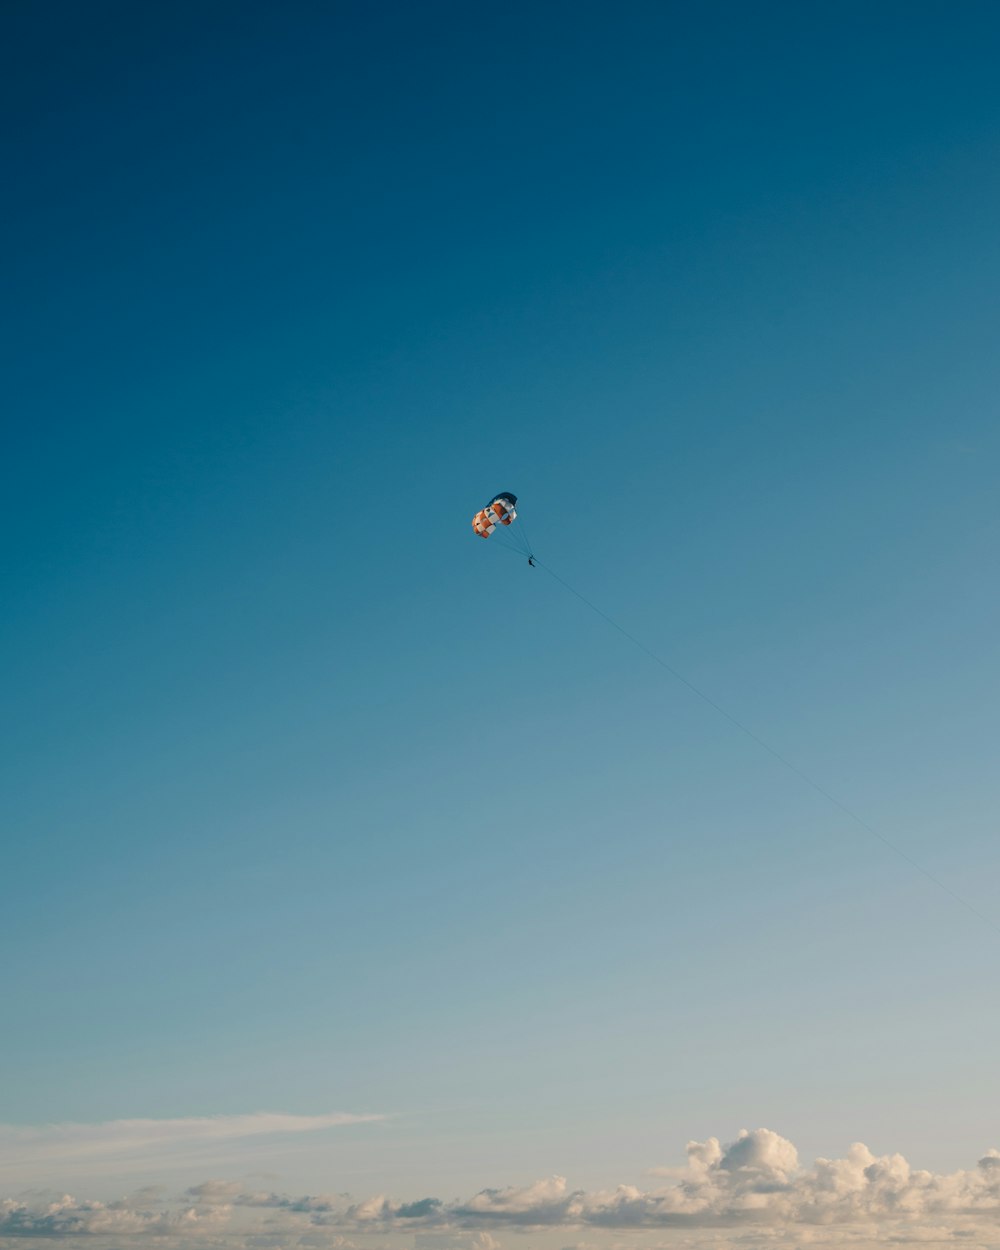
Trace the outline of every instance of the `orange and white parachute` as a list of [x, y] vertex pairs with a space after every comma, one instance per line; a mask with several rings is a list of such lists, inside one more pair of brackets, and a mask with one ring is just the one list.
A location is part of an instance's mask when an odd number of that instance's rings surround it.
[[476, 534], [484, 538], [489, 537], [494, 531], [497, 525], [509, 526], [516, 518], [516, 496], [509, 492], [502, 492], [493, 498], [487, 506], [475, 514], [472, 521], [472, 526]]

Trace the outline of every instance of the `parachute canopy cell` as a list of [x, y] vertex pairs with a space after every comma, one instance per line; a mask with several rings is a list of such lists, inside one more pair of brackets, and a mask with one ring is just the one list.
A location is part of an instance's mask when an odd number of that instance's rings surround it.
[[481, 537], [488, 538], [494, 531], [497, 524], [508, 526], [516, 519], [516, 506], [517, 498], [512, 492], [501, 492], [492, 499], [486, 507], [475, 514], [472, 521], [474, 532]]

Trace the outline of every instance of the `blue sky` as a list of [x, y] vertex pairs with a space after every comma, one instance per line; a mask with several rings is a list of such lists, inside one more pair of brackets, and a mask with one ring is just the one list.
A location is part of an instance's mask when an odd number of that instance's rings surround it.
[[[1000, 1142], [996, 1127], [996, 934], [802, 785], [546, 576], [471, 535], [471, 513], [508, 488], [543, 561], [997, 923], [997, 498], [1000, 281], [1000, 19], [994, 6], [722, 4], [301, 5], [15, 6], [4, 53], [7, 258], [2, 655], [4, 1065], [15, 1074], [2, 1118], [15, 1125], [344, 1113], [391, 1117], [308, 1132], [281, 1175], [288, 1187], [446, 1195], [558, 1173], [597, 1187], [676, 1160], [685, 1143], [768, 1124], [810, 1158], [860, 1141], [937, 1170], [963, 1166]], [[103, 1197], [119, 1182], [113, 1167], [90, 1184]]]

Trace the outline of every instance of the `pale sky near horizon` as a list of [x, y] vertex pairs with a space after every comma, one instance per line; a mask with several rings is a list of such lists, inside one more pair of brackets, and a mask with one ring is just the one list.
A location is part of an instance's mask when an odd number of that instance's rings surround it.
[[[994, 4], [324, 3], [10, 5], [1, 52], [7, 256], [4, 356], [0, 941], [4, 952], [2, 1199], [49, 1188], [103, 1201], [141, 1186], [235, 1185], [196, 1200], [238, 1214], [231, 1237], [265, 1235], [241, 1222], [291, 1208], [252, 1194], [436, 1197], [446, 1206], [378, 1219], [464, 1250], [481, 1231], [540, 1218], [566, 1246], [630, 1226], [620, 1206], [530, 1189], [542, 1177], [594, 1196], [622, 1183], [653, 1191], [650, 1169], [695, 1167], [707, 1238], [751, 1192], [791, 1195], [773, 1219], [798, 1228], [823, 1194], [879, 1184], [851, 1143], [955, 1181], [907, 1191], [918, 1214], [957, 1237], [949, 1211], [989, 1205], [1000, 1138], [998, 808], [1000, 351], [1000, 12]], [[940, 889], [789, 772], [539, 569], [472, 536], [470, 515], [502, 488], [516, 491], [526, 532], [547, 566], [941, 881]], [[43, 1227], [9, 1214], [0, 1236], [187, 1236], [179, 1224], [70, 1229], [68, 1211]], [[293, 1211], [295, 1236], [350, 1237], [360, 1217], [316, 1205]], [[693, 1213], [660, 1205], [643, 1226], [679, 1233]], [[507, 1213], [453, 1205], [513, 1185]], [[857, 1209], [878, 1223], [893, 1203], [867, 1192]], [[848, 1160], [826, 1190], [817, 1157]]]

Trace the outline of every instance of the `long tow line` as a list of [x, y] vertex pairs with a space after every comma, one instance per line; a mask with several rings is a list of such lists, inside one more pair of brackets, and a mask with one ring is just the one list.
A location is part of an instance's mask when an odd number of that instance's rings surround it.
[[1000, 937], [1000, 926], [971, 902], [949, 886], [900, 846], [882, 833], [743, 722], [729, 712], [682, 673], [580, 592], [534, 554], [529, 545], [525, 553], [512, 546], [506, 548], [518, 554], [527, 555], [529, 566], [540, 568], [589, 609], [603, 620], [671, 676], [805, 784], [824, 798], [864, 831], [879, 841]]

